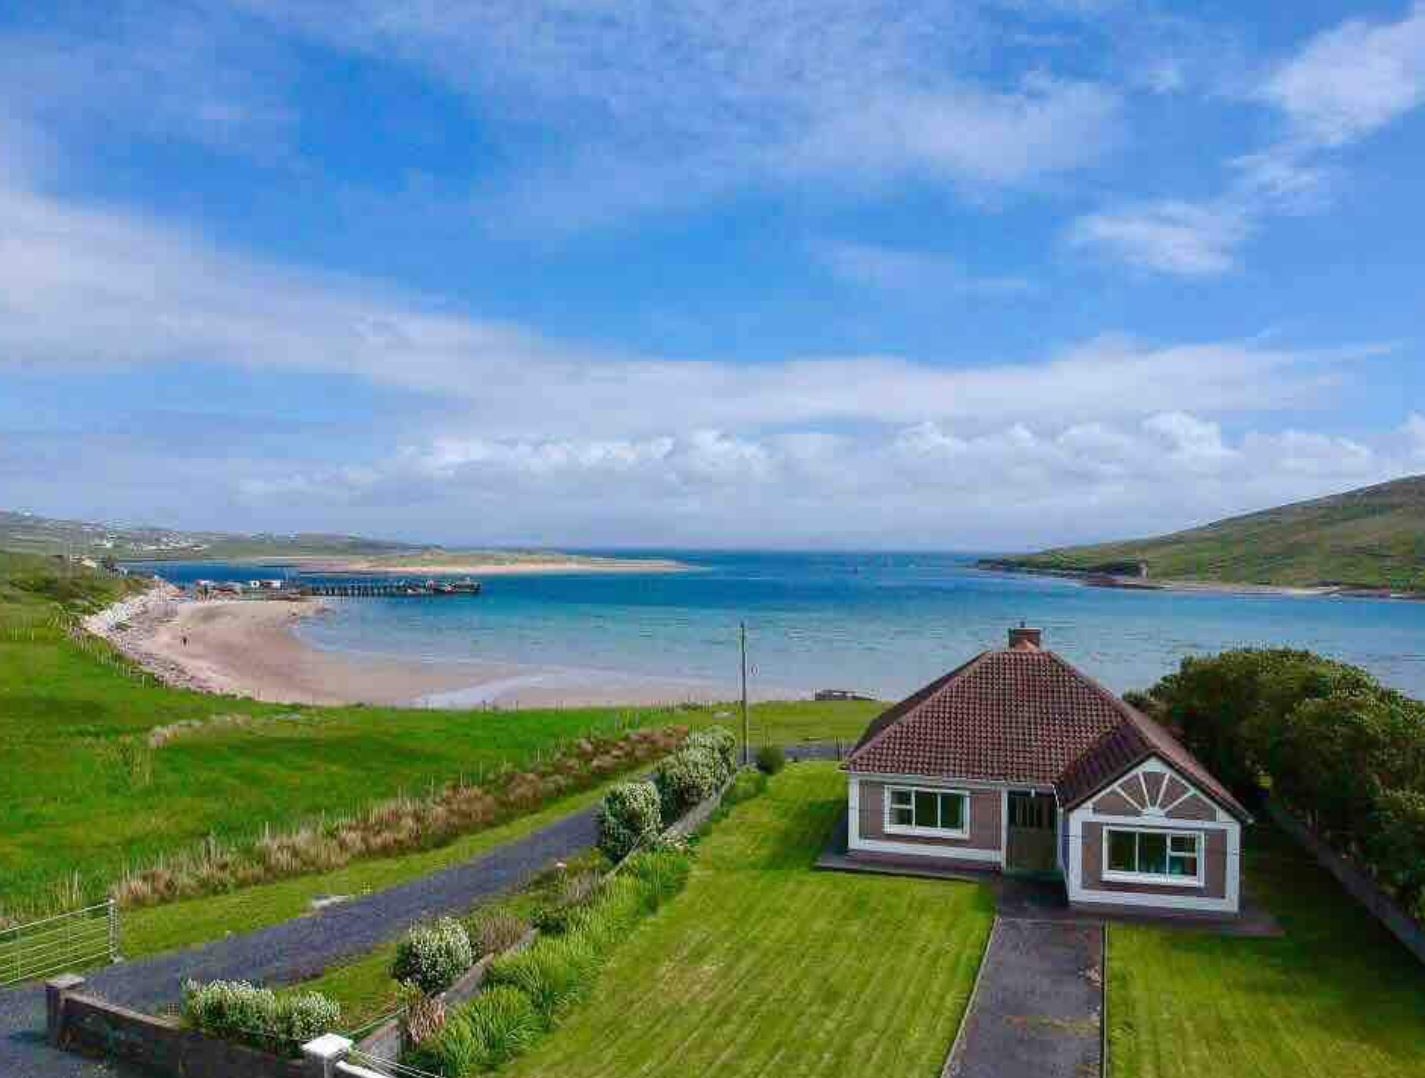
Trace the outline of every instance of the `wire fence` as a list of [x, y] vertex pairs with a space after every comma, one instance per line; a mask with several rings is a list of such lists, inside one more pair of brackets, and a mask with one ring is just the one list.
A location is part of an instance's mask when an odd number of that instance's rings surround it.
[[84, 968], [103, 962], [117, 960], [119, 951], [119, 918], [116, 903], [110, 899], [101, 903], [27, 923], [0, 929], [0, 987], [7, 986]]
[[439, 1076], [412, 1066], [370, 1054], [353, 1048], [343, 1061], [337, 1065], [338, 1071], [351, 1075], [374, 1074], [388, 1078], [441, 1078]]

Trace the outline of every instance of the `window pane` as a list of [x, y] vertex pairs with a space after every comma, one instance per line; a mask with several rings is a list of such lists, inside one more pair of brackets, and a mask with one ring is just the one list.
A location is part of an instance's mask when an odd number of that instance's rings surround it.
[[1136, 870], [1135, 847], [1136, 836], [1133, 832], [1114, 830], [1110, 830], [1108, 834], [1109, 856], [1109, 870], [1131, 872]]
[[915, 816], [915, 826], [926, 828], [935, 828], [937, 824], [937, 796], [933, 791], [919, 791], [914, 792]]
[[891, 803], [893, 807], [909, 807], [911, 803], [911, 791], [903, 789], [893, 789], [891, 792]]
[[945, 829], [958, 830], [964, 828], [965, 796], [960, 794], [949, 793], [940, 795], [940, 826]]
[[1197, 850], [1197, 838], [1193, 835], [1174, 835], [1170, 837], [1171, 853], [1196, 854]]
[[1191, 878], [1196, 878], [1198, 870], [1198, 860], [1196, 856], [1173, 854], [1169, 860], [1169, 875]]
[[1167, 835], [1144, 832], [1138, 835], [1138, 871], [1142, 873], [1163, 875], [1167, 873]]

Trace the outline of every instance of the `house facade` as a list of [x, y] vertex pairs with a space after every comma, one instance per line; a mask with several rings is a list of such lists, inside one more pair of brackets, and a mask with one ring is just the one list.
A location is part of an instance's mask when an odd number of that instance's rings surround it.
[[843, 766], [848, 773], [848, 857], [872, 862], [1061, 875], [1071, 905], [1220, 916], [1236, 914], [1240, 903], [1241, 831], [1251, 816], [1170, 733], [1044, 647], [1039, 629], [1011, 629], [1008, 648], [985, 652], [896, 705], [873, 721]]

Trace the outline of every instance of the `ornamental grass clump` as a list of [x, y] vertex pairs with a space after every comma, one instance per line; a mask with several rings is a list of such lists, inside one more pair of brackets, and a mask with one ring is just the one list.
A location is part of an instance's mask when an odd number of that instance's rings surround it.
[[474, 964], [474, 956], [471, 942], [464, 926], [453, 918], [444, 918], [431, 925], [417, 925], [398, 946], [391, 971], [395, 981], [413, 986], [428, 996], [434, 996], [444, 991]]
[[784, 751], [780, 746], [767, 744], [760, 747], [756, 757], [756, 765], [759, 771], [766, 775], [774, 775], [783, 770], [786, 760]]
[[613, 787], [605, 797], [599, 811], [600, 847], [611, 860], [617, 862], [639, 847], [648, 845], [655, 841], [663, 826], [659, 789], [649, 782], [623, 782]]
[[450, 1078], [459, 1078], [495, 1069], [528, 1049], [537, 1038], [543, 1027], [543, 1022], [529, 996], [517, 988], [496, 985], [483, 992], [449, 1018], [441, 1030], [422, 1044], [408, 1059], [411, 1066]]
[[280, 994], [242, 981], [215, 981], [204, 984], [189, 980], [182, 988], [182, 1007], [185, 1023], [210, 1036], [245, 1044], [281, 1055], [296, 1055], [300, 1045], [325, 1033], [334, 1032], [340, 1025], [340, 1006], [318, 992]]

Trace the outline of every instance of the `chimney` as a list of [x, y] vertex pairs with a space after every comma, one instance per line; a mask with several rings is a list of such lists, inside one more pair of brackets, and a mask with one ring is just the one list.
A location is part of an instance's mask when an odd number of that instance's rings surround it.
[[1011, 650], [1020, 651], [1039, 651], [1042, 644], [1042, 629], [1027, 627], [1022, 623], [1019, 627], [1009, 629], [1009, 646]]

